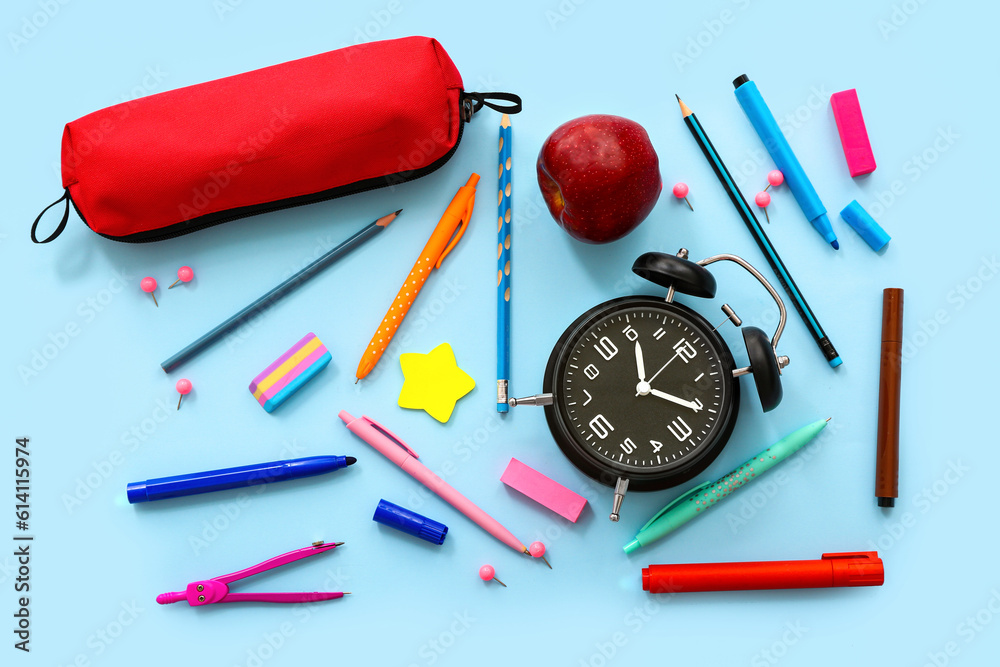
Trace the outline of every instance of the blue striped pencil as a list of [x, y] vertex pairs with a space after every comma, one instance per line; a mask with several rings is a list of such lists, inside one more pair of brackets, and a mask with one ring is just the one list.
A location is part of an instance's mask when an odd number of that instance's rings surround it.
[[512, 130], [509, 115], [503, 114], [499, 130], [498, 205], [498, 259], [497, 284], [497, 411], [505, 414], [508, 410], [508, 388], [510, 361], [510, 289], [511, 217], [512, 213], [511, 200], [511, 144]]

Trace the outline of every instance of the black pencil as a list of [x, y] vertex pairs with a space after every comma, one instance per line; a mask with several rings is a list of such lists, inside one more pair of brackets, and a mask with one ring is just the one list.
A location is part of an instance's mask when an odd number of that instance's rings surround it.
[[701, 125], [696, 116], [680, 98], [676, 95], [685, 122], [755, 240], [777, 277], [779, 282], [788, 295], [831, 367], [836, 367], [842, 364], [842, 360], [821, 326], [756, 218]]

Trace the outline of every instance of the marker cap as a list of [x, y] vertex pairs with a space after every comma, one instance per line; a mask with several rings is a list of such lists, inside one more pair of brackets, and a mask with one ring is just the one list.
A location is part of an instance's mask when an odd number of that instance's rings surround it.
[[145, 482], [133, 482], [127, 484], [127, 499], [130, 504], [134, 504], [148, 501], [147, 491]]
[[378, 504], [372, 519], [379, 523], [396, 529], [437, 545], [442, 544], [448, 531], [447, 526], [410, 510], [381, 499]]
[[854, 200], [840, 212], [841, 217], [857, 232], [874, 251], [879, 251], [886, 246], [891, 237], [885, 232], [865, 209], [860, 204], [857, 200]]
[[826, 553], [822, 555], [822, 560], [828, 561], [832, 564], [833, 586], [838, 587], [863, 586], [881, 586], [884, 582], [884, 569], [883, 562], [878, 556], [877, 552], [850, 552], [848, 553]]

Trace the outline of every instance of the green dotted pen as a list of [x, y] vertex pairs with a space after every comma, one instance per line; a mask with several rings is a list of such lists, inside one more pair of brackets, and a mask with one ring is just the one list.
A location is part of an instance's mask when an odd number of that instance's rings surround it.
[[825, 418], [804, 426], [780, 440], [727, 475], [713, 482], [707, 482], [693, 489], [664, 507], [643, 526], [633, 540], [624, 546], [624, 551], [629, 554], [667, 535], [704, 512], [743, 486], [789, 457], [810, 442], [822, 431], [830, 420]]

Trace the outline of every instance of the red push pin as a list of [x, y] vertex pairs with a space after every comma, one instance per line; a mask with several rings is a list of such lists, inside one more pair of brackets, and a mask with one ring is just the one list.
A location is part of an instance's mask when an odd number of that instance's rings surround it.
[[158, 308], [158, 304], [154, 292], [157, 287], [157, 281], [151, 277], [144, 277], [140, 283], [140, 288], [145, 292], [150, 294], [154, 301], [154, 303]]
[[480, 578], [484, 581], [489, 581], [494, 580], [501, 584], [503, 587], [507, 587], [504, 583], [495, 577], [495, 568], [491, 565], [487, 564], [482, 566], [479, 570], [479, 574]]
[[180, 394], [177, 406], [178, 411], [179, 410], [183, 397], [192, 391], [192, 384], [190, 380], [186, 379], [181, 379], [176, 382], [175, 388]]
[[675, 197], [679, 199], [683, 199], [692, 212], [693, 208], [687, 198], [689, 191], [688, 185], [683, 182], [679, 182], [672, 187], [672, 192]]
[[179, 268], [177, 273], [178, 279], [167, 288], [171, 289], [179, 283], [182, 282], [186, 283], [191, 281], [194, 277], [193, 270], [188, 266], [183, 266]]
[[776, 187], [781, 185], [784, 181], [783, 173], [779, 170], [773, 170], [769, 172], [767, 177], [768, 183], [764, 190], [766, 192], [769, 187], [774, 186]]
[[766, 220], [769, 224], [769, 216], [767, 212], [767, 206], [771, 203], [771, 198], [769, 194], [764, 191], [760, 191], [755, 196], [755, 203], [764, 210], [765, 214]]
[[541, 558], [550, 569], [552, 569], [552, 567], [544, 556], [546, 549], [545, 545], [541, 541], [537, 541], [529, 545], [528, 549], [531, 556], [535, 558]]

